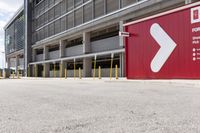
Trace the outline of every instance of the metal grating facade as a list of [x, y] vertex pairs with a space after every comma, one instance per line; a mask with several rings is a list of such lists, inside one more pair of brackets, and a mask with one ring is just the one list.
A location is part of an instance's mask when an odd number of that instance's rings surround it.
[[10, 25], [11, 26], [7, 26], [9, 27], [5, 29], [5, 44], [6, 54], [9, 54], [20, 50], [24, 48], [25, 43], [24, 36], [24, 27], [25, 29], [24, 22], [24, 12], [21, 12], [17, 17]]
[[119, 9], [139, 1], [141, 0], [34, 0], [32, 4], [33, 12], [33, 26], [32, 30], [33, 34], [32, 40], [32, 44], [35, 44], [36, 42], [44, 39], [59, 33], [87, 22], [107, 14], [115, 11]]

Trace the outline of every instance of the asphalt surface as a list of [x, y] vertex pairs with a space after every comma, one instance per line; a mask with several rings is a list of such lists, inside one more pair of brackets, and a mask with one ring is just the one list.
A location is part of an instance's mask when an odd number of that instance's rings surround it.
[[95, 80], [70, 80], [48, 79], [44, 80], [28, 79], [24, 79], [20, 80], [0, 80], [0, 133], [200, 133], [200, 85], [187, 84], [183, 82], [179, 83], [157, 82], [153, 82], [149, 81], [145, 82], [141, 81], [117, 81], [101, 80], [103, 81]]

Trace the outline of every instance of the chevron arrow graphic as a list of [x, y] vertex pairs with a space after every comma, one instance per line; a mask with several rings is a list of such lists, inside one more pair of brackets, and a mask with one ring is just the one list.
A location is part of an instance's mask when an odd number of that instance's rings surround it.
[[158, 23], [155, 23], [151, 26], [150, 31], [151, 35], [159, 45], [160, 47], [160, 48], [157, 53], [153, 59], [151, 63], [151, 70], [156, 73], [158, 73], [161, 69], [172, 53], [175, 49], [177, 45], [172, 39], [164, 30]]

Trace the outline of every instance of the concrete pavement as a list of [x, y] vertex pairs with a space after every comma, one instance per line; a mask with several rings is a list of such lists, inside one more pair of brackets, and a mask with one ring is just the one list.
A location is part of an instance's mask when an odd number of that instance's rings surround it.
[[200, 86], [198, 81], [185, 81], [179, 80], [175, 81], [126, 81], [124, 78], [118, 81], [106, 79], [100, 80], [95, 80], [89, 79], [81, 80], [67, 79], [69, 80], [59, 79], [23, 79], [19, 80], [15, 79], [11, 80], [0, 80], [0, 132], [5, 133], [9, 132], [22, 133], [106, 133], [169, 133], [173, 132], [182, 133], [200, 133]]

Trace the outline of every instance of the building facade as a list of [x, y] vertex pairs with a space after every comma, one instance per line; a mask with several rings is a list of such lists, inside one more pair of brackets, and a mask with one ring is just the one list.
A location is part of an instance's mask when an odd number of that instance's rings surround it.
[[16, 13], [15, 15], [7, 25], [5, 29], [5, 46], [6, 60], [11, 71], [15, 71], [19, 69], [20, 70], [24, 70], [24, 55], [25, 37], [25, 33], [24, 35], [25, 30], [24, 9], [22, 6]]
[[123, 24], [132, 21], [171, 9], [176, 8], [196, 1], [188, 0], [25, 0], [24, 5], [16, 14], [6, 26], [5, 29], [5, 38], [6, 58], [9, 68], [14, 71], [20, 69], [25, 76], [50, 77], [55, 77], [64, 76], [65, 70], [66, 68], [68, 77], [78, 76], [79, 70], [81, 70], [83, 77], [90, 77], [98, 75], [98, 68], [101, 68], [102, 72], [101, 75], [104, 77], [114, 76], [114, 71], [110, 71], [110, 67], [114, 69], [117, 65], [120, 77], [126, 77], [125, 72], [126, 70], [124, 42], [123, 38], [119, 37], [119, 31], [123, 31]]

